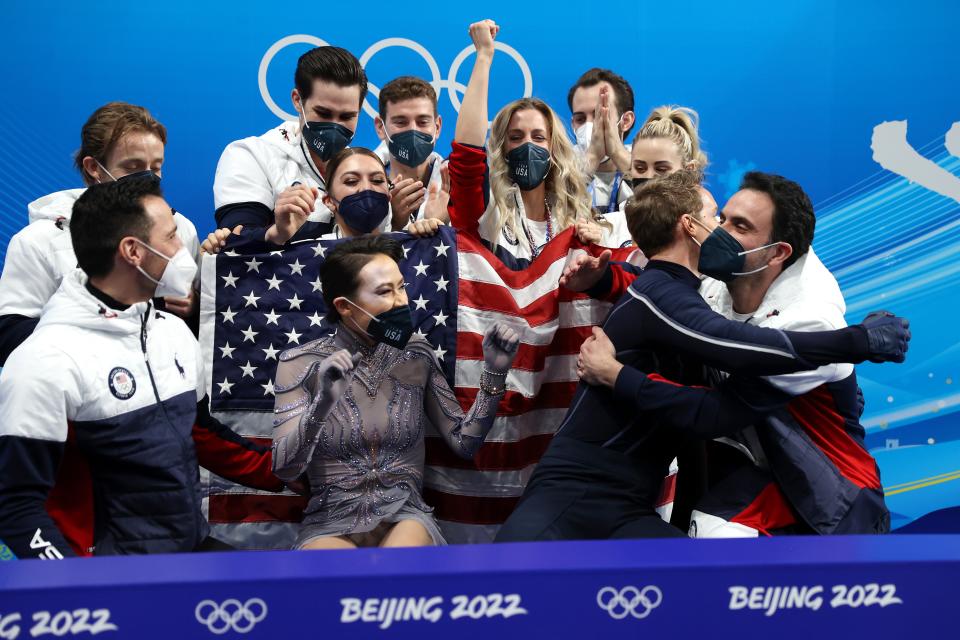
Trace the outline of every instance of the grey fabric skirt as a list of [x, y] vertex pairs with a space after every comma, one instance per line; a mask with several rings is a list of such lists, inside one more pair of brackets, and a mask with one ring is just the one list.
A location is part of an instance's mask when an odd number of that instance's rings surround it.
[[367, 524], [347, 529], [340, 528], [326, 524], [313, 524], [301, 526], [293, 549], [298, 550], [310, 542], [321, 537], [341, 536], [349, 539], [360, 547], [370, 547], [377, 546], [391, 526], [403, 520], [413, 520], [419, 522], [427, 531], [431, 537], [434, 545], [445, 545], [446, 542], [433, 516], [420, 510], [406, 502], [399, 510]]

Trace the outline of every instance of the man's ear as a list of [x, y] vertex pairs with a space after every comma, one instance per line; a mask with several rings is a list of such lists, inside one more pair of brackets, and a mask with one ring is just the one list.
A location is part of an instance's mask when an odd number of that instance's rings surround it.
[[636, 121], [636, 117], [634, 111], [627, 111], [623, 114], [620, 127], [625, 136], [627, 132], [634, 125]]
[[145, 249], [141, 243], [135, 238], [131, 236], [126, 236], [120, 240], [117, 252], [118, 257], [124, 262], [132, 266], [139, 265], [142, 263]]
[[438, 113], [436, 117], [435, 122], [437, 130], [435, 138], [435, 142], [439, 139], [442, 129], [442, 118]]
[[81, 162], [83, 170], [83, 179], [86, 184], [89, 185], [110, 181], [109, 177], [105, 175], [103, 171], [100, 167], [96, 159], [91, 156], [85, 156]]
[[386, 140], [385, 126], [382, 119], [379, 115], [374, 118], [375, 131], [378, 137], [382, 141]]
[[688, 236], [695, 236], [698, 227], [691, 217], [695, 214], [685, 214], [680, 217], [678, 222], [683, 233]]
[[291, 92], [291, 100], [297, 112], [298, 113], [305, 116], [302, 100], [298, 91], [295, 87]]
[[785, 262], [793, 255], [793, 247], [788, 243], [782, 241], [777, 244], [775, 256], [770, 260], [769, 264], [774, 265], [781, 265]]

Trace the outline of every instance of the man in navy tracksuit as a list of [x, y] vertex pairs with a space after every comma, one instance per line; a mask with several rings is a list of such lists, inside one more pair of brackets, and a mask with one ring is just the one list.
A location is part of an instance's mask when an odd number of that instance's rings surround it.
[[[852, 365], [835, 363], [804, 372], [771, 377], [765, 380], [785, 394], [787, 402], [753, 421], [755, 425], [733, 430], [709, 444], [710, 488], [693, 511], [689, 534], [694, 537], [751, 537], [793, 532], [827, 534], [889, 532], [889, 512], [885, 504], [878, 466], [864, 444], [865, 431], [859, 420], [863, 407]], [[740, 190], [729, 201], [720, 216], [724, 233], [738, 242], [743, 266], [710, 273], [721, 280], [708, 279], [700, 288], [701, 296], [719, 313], [733, 320], [757, 326], [790, 330], [813, 331], [844, 327], [845, 302], [835, 279], [811, 248], [816, 223], [812, 204], [799, 185], [780, 176], [755, 172], [746, 174]], [[598, 260], [582, 260], [568, 272], [568, 284], [579, 290], [591, 284], [589, 295], [609, 300], [619, 298], [639, 271], [630, 265], [616, 263], [605, 269]], [[705, 242], [706, 261], [701, 253], [701, 270], [713, 272], [718, 264]], [[600, 368], [609, 366], [611, 359], [605, 355], [593, 363]], [[671, 424], [673, 412], [667, 409], [658, 415]], [[676, 428], [686, 429], [689, 424], [673, 423]]]
[[565, 419], [528, 484], [520, 503], [501, 530], [496, 540], [576, 539], [684, 535], [681, 531], [660, 520], [653, 507], [668, 465], [689, 439], [721, 436], [743, 427], [790, 400], [784, 392], [753, 378], [731, 377], [713, 390], [679, 387], [703, 382], [701, 362], [736, 374], [777, 375], [812, 369], [835, 362], [902, 361], [909, 336], [905, 321], [884, 314], [871, 314], [862, 325], [826, 332], [791, 332], [763, 329], [726, 319], [712, 311], [698, 293], [700, 245], [711, 235], [712, 223], [699, 218], [700, 198], [695, 178], [680, 173], [647, 185], [628, 211], [632, 235], [651, 261], [612, 310], [596, 340], [607, 336], [616, 355], [615, 367], [596, 372], [581, 360], [582, 380]]
[[73, 208], [72, 241], [80, 268], [67, 275], [46, 306], [35, 332], [11, 354], [0, 375], [0, 539], [20, 558], [57, 558], [77, 554], [120, 554], [187, 551], [220, 547], [208, 534], [208, 526], [201, 510], [198, 460], [228, 478], [279, 491], [283, 485], [270, 474], [271, 460], [267, 451], [259, 451], [210, 419], [203, 408], [204, 387], [198, 343], [184, 323], [152, 307], [151, 298], [164, 295], [185, 296], [197, 268], [178, 236], [175, 220], [156, 183], [146, 178], [91, 186], [77, 201]]

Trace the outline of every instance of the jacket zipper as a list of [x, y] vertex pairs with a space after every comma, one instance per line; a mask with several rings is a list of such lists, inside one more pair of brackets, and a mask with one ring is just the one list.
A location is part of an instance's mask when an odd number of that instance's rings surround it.
[[[167, 423], [180, 445], [184, 460], [185, 469], [186, 473], [185, 478], [192, 478], [192, 469], [187, 468], [187, 461], [189, 458], [186, 446], [176, 429], [167, 411], [166, 405], [162, 402], [149, 359], [147, 347], [147, 324], [151, 310], [151, 302], [147, 302], [147, 306], [141, 321], [140, 343], [151, 384], [157, 404], [160, 406]], [[196, 527], [194, 532], [198, 532], [203, 528], [199, 517], [195, 517], [195, 523]], [[199, 539], [194, 541], [194, 547], [201, 542]]]

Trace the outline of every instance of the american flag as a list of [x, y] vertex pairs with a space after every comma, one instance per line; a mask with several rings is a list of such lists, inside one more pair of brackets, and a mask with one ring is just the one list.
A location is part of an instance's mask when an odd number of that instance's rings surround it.
[[[405, 255], [402, 263], [415, 329], [431, 343], [465, 411], [477, 394], [483, 360], [481, 344], [484, 331], [493, 322], [507, 323], [521, 334], [521, 343], [493, 429], [473, 461], [463, 460], [450, 451], [438, 435], [428, 436], [426, 446], [425, 496], [450, 543], [489, 541], [516, 504], [533, 469], [562, 419], [576, 388], [575, 359], [592, 326], [602, 324], [610, 306], [558, 287], [561, 270], [575, 251], [600, 249], [581, 245], [568, 229], [546, 245], [534, 263], [523, 271], [510, 271], [474, 237], [443, 227], [436, 237], [421, 239], [398, 233]], [[231, 251], [204, 258], [202, 274], [201, 341], [212, 414], [238, 432], [269, 446], [272, 426], [273, 383], [279, 352], [328, 334], [318, 272], [325, 254], [337, 241], [310, 241], [274, 252], [239, 255]], [[292, 543], [305, 499], [291, 494], [262, 494], [210, 475], [206, 508], [215, 536], [241, 547], [282, 548]], [[625, 259], [629, 251], [619, 250], [614, 258]]]

